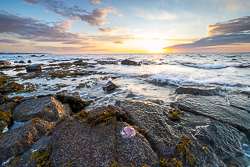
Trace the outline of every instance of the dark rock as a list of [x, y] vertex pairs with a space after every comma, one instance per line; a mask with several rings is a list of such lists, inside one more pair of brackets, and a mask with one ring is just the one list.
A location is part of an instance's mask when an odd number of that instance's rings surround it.
[[123, 65], [133, 65], [140, 66], [141, 64], [142, 63], [138, 63], [136, 62], [131, 60], [125, 59], [126, 60], [122, 60], [121, 63]]
[[65, 106], [59, 101], [57, 100], [53, 97], [47, 96], [49, 97], [44, 97], [35, 99], [27, 100], [22, 102], [17, 106], [13, 112], [13, 119], [16, 121], [20, 122], [27, 121], [33, 118], [35, 118], [37, 117], [47, 121], [52, 122], [56, 121], [61, 117], [66, 116], [71, 114], [69, 107]]
[[249, 113], [247, 111], [236, 108], [228, 105], [228, 104], [224, 98], [219, 96], [205, 96], [185, 95], [178, 95], [175, 101], [171, 103], [171, 107], [175, 108], [179, 108], [179, 109], [197, 114], [210, 118], [217, 120], [223, 123], [227, 123], [243, 132], [249, 136], [250, 136], [250, 120], [249, 122], [250, 117]]
[[115, 135], [116, 133], [114, 124], [110, 124], [105, 126], [98, 125], [94, 127], [92, 127], [77, 120], [77, 122], [67, 119], [61, 123], [57, 128], [52, 135], [51, 144], [53, 147], [52, 153], [50, 157], [53, 166], [63, 166], [68, 165], [72, 163], [81, 164], [81, 166], [93, 166], [106, 167], [112, 164], [116, 161], [115, 142]]
[[40, 57], [36, 55], [35, 55], [31, 55], [31, 57]]
[[26, 63], [22, 60], [20, 61], [18, 62], [20, 63], [24, 63], [22, 64]]
[[75, 92], [73, 93], [72, 94], [72, 95], [78, 98], [80, 98], [80, 93], [79, 92]]
[[120, 132], [124, 127], [129, 126], [128, 124], [124, 123], [118, 122], [116, 126], [117, 152], [119, 166], [130, 166], [130, 165], [138, 167], [142, 167], [145, 165], [153, 167], [157, 167], [161, 164], [159, 164], [159, 159], [156, 154], [152, 149], [150, 145], [143, 135], [137, 132], [136, 133], [135, 137], [131, 139], [123, 139], [120, 134]]
[[28, 63], [32, 63], [32, 61], [30, 60], [28, 60]]
[[110, 91], [115, 89], [119, 87], [112, 82], [113, 81], [108, 81], [108, 82], [103, 88], [104, 91]]
[[83, 99], [79, 97], [73, 96], [72, 94], [61, 92], [60, 92], [55, 95], [56, 99], [57, 99], [63, 103], [68, 103], [70, 106], [72, 110], [72, 112], [77, 113], [82, 110], [83, 110], [86, 105], [84, 99]]
[[24, 57], [22, 56], [18, 55], [20, 56], [17, 57]]
[[18, 63], [18, 61], [14, 61], [14, 63]]
[[0, 60], [0, 65], [11, 65], [11, 63], [9, 63], [9, 62], [4, 60]]
[[231, 107], [232, 106], [240, 109], [247, 110], [249, 113], [250, 111], [250, 99], [248, 95], [240, 94], [238, 95], [227, 95], [227, 99]]
[[6, 86], [8, 87], [0, 88], [0, 92], [1, 94], [5, 94], [12, 91], [12, 86]]
[[80, 60], [73, 62], [74, 65], [78, 65], [85, 66], [89, 64], [85, 62], [82, 61], [84, 60]]
[[20, 155], [21, 154], [28, 150], [34, 143], [49, 131], [52, 127], [53, 123], [51, 123], [41, 120], [33, 121], [35, 120], [30, 120], [21, 126], [8, 131], [7, 132], [3, 134], [3, 136], [0, 141], [0, 164], [1, 164], [8, 159], [14, 156]]
[[109, 64], [113, 64], [117, 65], [119, 63], [116, 61], [97, 61], [97, 63], [102, 65]]
[[188, 94], [197, 95], [208, 96], [219, 95], [219, 90], [216, 88], [218, 87], [206, 85], [184, 85], [184, 84], [180, 86], [174, 91], [178, 94]]
[[27, 66], [26, 69], [27, 72], [37, 72], [35, 71], [40, 72], [41, 70], [41, 65], [35, 64], [33, 65]]
[[40, 57], [44, 57], [46, 55], [40, 55]]
[[69, 66], [73, 65], [73, 63], [67, 62], [64, 62], [62, 63], [57, 64], [60, 66]]
[[[21, 166], [30, 166], [30, 167], [35, 166], [37, 166], [32, 163], [31, 163], [28, 165], [28, 163], [30, 160], [31, 156], [35, 150], [44, 149], [48, 147], [50, 143], [51, 137], [52, 136], [44, 136], [41, 138], [32, 145], [32, 147], [21, 156], [23, 160], [15, 166], [23, 167]], [[13, 166], [13, 165], [14, 164], [10, 165]]]

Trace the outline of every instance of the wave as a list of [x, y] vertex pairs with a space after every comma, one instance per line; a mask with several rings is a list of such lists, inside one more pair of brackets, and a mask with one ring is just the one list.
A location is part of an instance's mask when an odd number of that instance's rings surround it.
[[230, 65], [215, 64], [199, 64], [185, 63], [181, 63], [181, 65], [191, 67], [205, 69], [220, 69], [230, 67]]

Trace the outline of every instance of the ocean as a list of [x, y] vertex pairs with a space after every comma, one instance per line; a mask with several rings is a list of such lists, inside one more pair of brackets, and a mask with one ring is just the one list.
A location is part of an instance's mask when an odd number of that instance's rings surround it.
[[[39, 85], [36, 92], [18, 94], [21, 96], [30, 96], [34, 95], [55, 93], [60, 91], [79, 92], [81, 97], [86, 100], [92, 101], [92, 107], [98, 106], [104, 104], [112, 104], [117, 100], [127, 98], [141, 100], [159, 100], [166, 105], [175, 98], [175, 89], [182, 84], [213, 85], [218, 87], [221, 91], [221, 95], [242, 93], [250, 95], [250, 53], [202, 53], [198, 54], [97, 54], [72, 54], [68, 55], [58, 54], [36, 54], [37, 57], [31, 57], [32, 54], [1, 54], [0, 59], [8, 61], [13, 65], [21, 64], [13, 62], [22, 60], [28, 64], [27, 61], [31, 60], [33, 64], [43, 64], [42, 67], [44, 74], [47, 70], [59, 71], [63, 70], [56, 64], [63, 63], [69, 63], [78, 60], [82, 60], [90, 65], [89, 67], [76, 66], [64, 67], [64, 70], [69, 72], [82, 71], [96, 72], [92, 75], [73, 77], [69, 76], [62, 78], [48, 79], [47, 75], [43, 74], [38, 77], [26, 80], [19, 78], [14, 79], [21, 84], [27, 82]], [[109, 80], [119, 86], [115, 91], [106, 93], [102, 88]], [[26, 73], [25, 67], [17, 70], [14, 68], [2, 71], [6, 74], [14, 77], [21, 73]], [[121, 60], [128, 59], [141, 62], [141, 66], [135, 66], [121, 65]], [[118, 64], [98, 64], [97, 61], [109, 61], [118, 62]], [[55, 85], [59, 85], [64, 83], [60, 90], [54, 89]], [[86, 86], [79, 87], [80, 83]]]

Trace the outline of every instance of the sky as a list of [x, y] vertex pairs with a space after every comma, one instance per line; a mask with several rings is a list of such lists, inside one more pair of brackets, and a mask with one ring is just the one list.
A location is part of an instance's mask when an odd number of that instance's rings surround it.
[[59, 54], [112, 54], [147, 53], [193, 53], [222, 52], [250, 52], [250, 0], [0, 0], [0, 52], [50, 53]]

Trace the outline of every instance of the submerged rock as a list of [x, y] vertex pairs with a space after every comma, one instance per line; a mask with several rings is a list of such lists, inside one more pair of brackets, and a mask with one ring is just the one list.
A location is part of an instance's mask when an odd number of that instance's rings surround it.
[[25, 63], [22, 59], [21, 61], [18, 62], [24, 64]]
[[1, 164], [8, 159], [14, 156], [16, 156], [21, 154], [28, 150], [34, 143], [49, 131], [52, 127], [53, 123], [50, 123], [46, 121], [39, 119], [37, 120], [31, 120], [27, 122], [21, 126], [8, 131], [7, 132], [3, 134], [3, 136], [0, 140], [0, 164]]
[[41, 65], [35, 64], [33, 65], [27, 66], [26, 69], [27, 72], [32, 72], [41, 71]]
[[119, 63], [116, 61], [97, 61], [97, 63], [103, 65], [108, 64], [112, 64], [117, 65]]
[[219, 96], [211, 96], [213, 97], [205, 96], [183, 95], [178, 95], [175, 101], [171, 103], [171, 107], [178, 108], [182, 110], [190, 112], [210, 118], [217, 120], [223, 123], [226, 123], [236, 128], [250, 136], [250, 116], [248, 112], [244, 110], [233, 107], [229, 105], [228, 104], [224, 98]]
[[174, 91], [178, 94], [188, 94], [197, 95], [208, 96], [219, 95], [219, 90], [216, 88], [218, 87], [206, 85], [186, 85], [184, 84], [180, 86]]
[[111, 81], [107, 81], [109, 82], [104, 86], [103, 85], [103, 90], [106, 91], [110, 91], [115, 89], [119, 87]]
[[69, 106], [65, 105], [65, 106], [59, 101], [55, 99], [55, 98], [51, 96], [46, 96], [48, 97], [37, 98], [29, 100], [24, 101], [19, 104], [15, 109], [13, 112], [13, 118], [15, 121], [22, 122], [27, 121], [33, 118], [35, 118], [37, 117], [47, 121], [52, 122], [57, 121], [59, 117], [70, 115], [71, 113]]
[[121, 63], [123, 65], [131, 65], [140, 66], [141, 64], [142, 63], [138, 63], [136, 62], [131, 60], [125, 59], [126, 60], [122, 60]]
[[82, 61], [84, 60], [80, 60], [73, 62], [74, 65], [78, 65], [85, 66], [89, 64], [85, 62]]
[[0, 60], [0, 65], [11, 65], [11, 63], [7, 62], [9, 61], [4, 60]]

